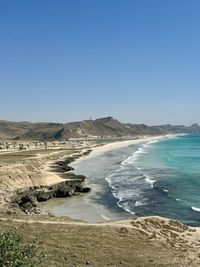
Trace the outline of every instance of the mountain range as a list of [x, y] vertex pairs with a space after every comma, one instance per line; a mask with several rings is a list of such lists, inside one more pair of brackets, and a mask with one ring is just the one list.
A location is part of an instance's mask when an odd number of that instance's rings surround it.
[[0, 120], [0, 139], [7, 140], [7, 139], [14, 140], [39, 140], [43, 141], [50, 140], [66, 140], [70, 138], [95, 137], [130, 137], [140, 135], [159, 135], [181, 133], [200, 133], [200, 127], [197, 123], [190, 126], [178, 125], [172, 125], [170, 124], [154, 126], [149, 126], [142, 124], [123, 123], [111, 117], [106, 117], [93, 120], [85, 120], [77, 122], [63, 123], [47, 123], [15, 122]]

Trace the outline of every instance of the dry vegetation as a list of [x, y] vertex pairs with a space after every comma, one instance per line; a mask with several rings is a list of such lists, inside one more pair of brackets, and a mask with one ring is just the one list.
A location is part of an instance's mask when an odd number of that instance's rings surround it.
[[[166, 221], [159, 218], [155, 218], [148, 220], [142, 220], [131, 222], [122, 222], [116, 223], [91, 225], [80, 222], [75, 222], [62, 218], [41, 217], [31, 217], [31, 221], [25, 223], [21, 221], [16, 222], [12, 221], [12, 217], [7, 221], [0, 221], [0, 227], [1, 231], [7, 229], [10, 225], [18, 227], [23, 227], [23, 233], [28, 240], [37, 237], [41, 240], [41, 249], [46, 255], [44, 266], [65, 266], [74, 267], [91, 266], [95, 267], [110, 266], [144, 267], [163, 266], [174, 267], [182, 266], [186, 267], [191, 266], [199, 266], [198, 247], [194, 250], [194, 245], [188, 246], [183, 242], [185, 238], [176, 237], [173, 241], [177, 244], [176, 248], [171, 242], [166, 242], [166, 238], [163, 239], [158, 233], [164, 229], [162, 225], [171, 225], [172, 221]], [[168, 233], [175, 231], [179, 236], [178, 229], [182, 229], [182, 224], [175, 226], [174, 230], [168, 229]], [[145, 231], [141, 225], [143, 223], [150, 227], [149, 232]], [[27, 221], [27, 217], [18, 217], [18, 219]], [[152, 237], [152, 229], [158, 234]], [[135, 223], [141, 226], [139, 228], [132, 226]], [[193, 229], [190, 235], [196, 235]], [[188, 234], [188, 228], [183, 231]], [[160, 220], [160, 226], [157, 225]]]

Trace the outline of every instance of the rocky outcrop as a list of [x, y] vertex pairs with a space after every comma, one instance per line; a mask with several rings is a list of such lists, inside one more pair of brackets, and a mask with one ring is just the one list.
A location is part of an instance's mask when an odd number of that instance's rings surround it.
[[47, 201], [48, 200], [52, 198], [61, 198], [68, 197], [82, 193], [86, 193], [90, 191], [90, 188], [86, 187], [84, 187], [83, 183], [86, 177], [85, 176], [77, 175], [73, 175], [77, 178], [76, 179], [68, 180], [55, 184], [47, 186], [36, 186], [24, 189], [18, 190], [14, 193], [11, 199], [12, 202], [11, 207], [14, 208], [19, 208], [26, 213], [33, 212], [37, 206], [39, 202]]
[[87, 193], [92, 189], [84, 186], [84, 182], [86, 178], [84, 175], [77, 175], [70, 171], [74, 170], [69, 164], [81, 156], [89, 154], [92, 150], [86, 150], [79, 153], [74, 154], [65, 158], [65, 159], [54, 161], [50, 166], [50, 171], [55, 172], [64, 180], [61, 182], [49, 185], [37, 185], [31, 186], [27, 185], [23, 187], [19, 187], [11, 192], [7, 202], [12, 204], [9, 206], [13, 209], [20, 208], [23, 212], [28, 213], [39, 213], [39, 209], [37, 207], [39, 202], [43, 202], [53, 198], [61, 198], [70, 197], [82, 193]]
[[66, 174], [67, 172], [67, 177], [69, 180], [69, 176], [71, 180], [72, 179], [74, 178], [77, 179], [77, 177], [81, 178], [80, 174], [79, 176], [75, 175], [72, 173], [69, 174], [68, 172], [72, 171], [75, 169], [72, 167], [68, 165], [80, 157], [87, 155], [92, 151], [91, 149], [87, 149], [87, 150], [81, 153], [77, 153], [62, 160], [56, 161], [52, 164], [50, 166], [50, 170], [53, 172], [57, 172], [62, 178], [66, 178], [64, 174]]

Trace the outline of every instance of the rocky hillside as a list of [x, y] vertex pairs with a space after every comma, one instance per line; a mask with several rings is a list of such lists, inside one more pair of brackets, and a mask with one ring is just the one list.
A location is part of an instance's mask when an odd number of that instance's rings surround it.
[[0, 139], [9, 139], [16, 140], [20, 139], [27, 140], [65, 140], [69, 138], [87, 137], [96, 136], [110, 136], [115, 137], [143, 135], [159, 135], [171, 133], [195, 133], [200, 132], [200, 126], [196, 124], [191, 125], [193, 126], [188, 127], [181, 125], [170, 125], [152, 126], [148, 126], [144, 124], [132, 124], [130, 123], [126, 124], [119, 121], [111, 117], [107, 117], [94, 120], [86, 120], [78, 122], [73, 122], [64, 124], [58, 123], [40, 123], [20, 122], [16, 122], [0, 121]]
[[197, 124], [191, 124], [193, 125], [186, 127], [188, 126], [180, 125], [176, 125], [166, 124], [168, 125], [163, 125], [159, 126], [159, 128], [166, 132], [171, 133], [200, 133], [200, 126]]
[[0, 139], [27, 139], [42, 140], [46, 140], [55, 139], [59, 138], [59, 131], [63, 128], [63, 124], [51, 123], [40, 123], [20, 122], [0, 121], [0, 122]]

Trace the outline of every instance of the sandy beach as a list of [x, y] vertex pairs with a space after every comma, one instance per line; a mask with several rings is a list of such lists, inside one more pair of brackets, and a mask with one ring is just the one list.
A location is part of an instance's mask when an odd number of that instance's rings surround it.
[[[80, 158], [76, 160], [74, 164], [71, 165], [77, 164], [81, 161], [86, 159], [98, 156], [106, 152], [124, 147], [131, 145], [140, 143], [144, 142], [148, 142], [157, 140], [167, 137], [165, 136], [156, 136], [152, 137], [146, 136], [147, 137], [143, 137], [136, 139], [121, 141], [112, 142], [110, 143], [99, 146], [94, 147], [92, 148], [92, 152], [88, 155]], [[171, 135], [166, 135], [169, 136]]]

